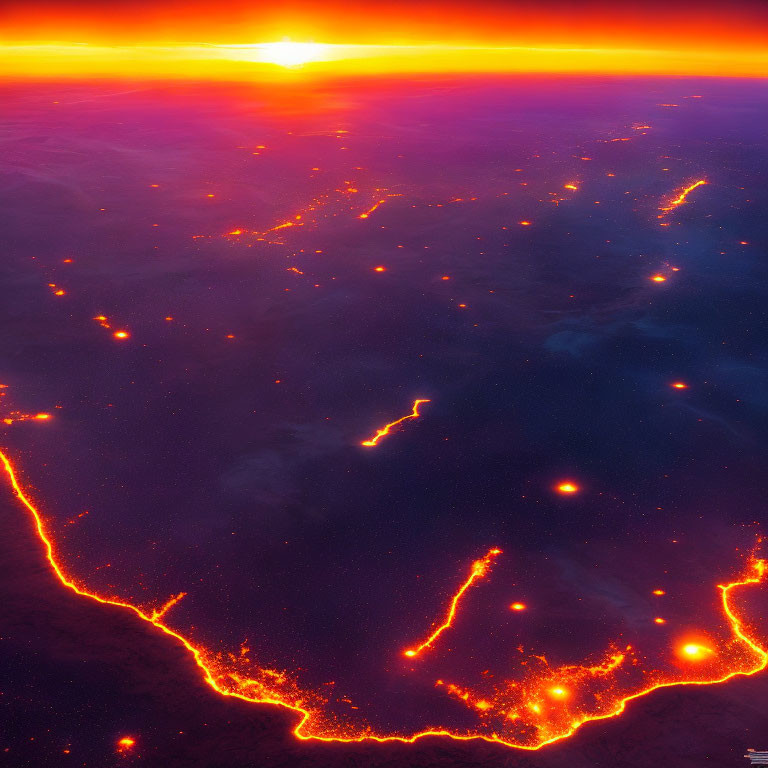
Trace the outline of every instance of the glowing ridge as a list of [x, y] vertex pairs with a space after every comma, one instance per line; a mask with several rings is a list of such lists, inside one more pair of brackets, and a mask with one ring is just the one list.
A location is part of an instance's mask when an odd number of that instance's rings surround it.
[[[743, 621], [734, 613], [729, 602], [730, 592], [736, 588], [763, 583], [766, 572], [766, 561], [760, 559], [750, 562], [754, 575], [745, 575], [736, 581], [720, 585], [722, 608], [734, 636], [731, 642], [743, 645], [742, 651], [754, 658], [742, 668], [735, 668], [709, 680], [680, 680], [652, 682], [642, 689], [602, 705], [605, 710], [595, 714], [564, 712], [568, 720], [559, 724], [556, 732], [537, 730], [531, 743], [519, 743], [494, 731], [487, 734], [471, 732], [458, 733], [442, 729], [427, 729], [411, 735], [377, 735], [368, 728], [355, 730], [340, 727], [323, 732], [309, 732], [315, 717], [321, 714], [306, 701], [312, 697], [295, 689], [292, 696], [279, 688], [286, 683], [286, 676], [272, 670], [259, 670], [265, 681], [271, 679], [275, 684], [272, 688], [264, 681], [244, 679], [232, 671], [223, 668], [214, 655], [192, 645], [190, 641], [163, 623], [160, 619], [129, 603], [101, 596], [81, 588], [65, 575], [55, 558], [52, 541], [47, 536], [41, 515], [25, 494], [18, 482], [12, 464], [4, 452], [0, 451], [0, 458], [15, 494], [33, 517], [37, 533], [44, 546], [50, 567], [63, 585], [77, 594], [104, 604], [127, 609], [175, 639], [191, 653], [206, 682], [222, 696], [231, 696], [248, 702], [272, 704], [295, 712], [300, 718], [292, 733], [299, 739], [349, 743], [369, 741], [411, 743], [428, 736], [440, 736], [462, 741], [481, 740], [530, 751], [535, 751], [546, 745], [567, 738], [585, 723], [617, 716], [625, 710], [627, 703], [660, 688], [682, 685], [706, 685], [724, 682], [736, 676], [752, 676], [768, 666], [768, 652], [745, 632]], [[570, 682], [607, 675], [620, 667], [625, 654], [616, 653], [605, 664], [589, 667], [574, 666], [550, 668], [542, 658], [548, 673], [535, 681], [536, 693], [567, 699], [569, 692], [563, 676]], [[470, 702], [471, 695], [467, 692], [460, 697], [484, 714], [496, 705], [483, 699]], [[520, 712], [509, 711], [504, 715], [511, 723], [521, 717]], [[528, 706], [531, 711], [539, 713], [544, 707], [533, 699]]]
[[484, 577], [487, 573], [493, 558], [501, 553], [501, 549], [493, 548], [483, 558], [473, 563], [470, 574], [453, 597], [445, 620], [428, 638], [417, 647], [405, 651], [404, 655], [410, 657], [416, 656], [425, 649], [431, 647], [435, 640], [447, 629], [451, 627], [457, 611], [458, 604], [463, 595], [476, 579]]
[[698, 187], [707, 183], [704, 179], [696, 181], [680, 191], [680, 193], [665, 206], [660, 206], [659, 210], [662, 212], [657, 218], [661, 219], [665, 217], [666, 214], [672, 211], [677, 207], [685, 203], [688, 194]]
[[411, 413], [393, 422], [387, 424], [378, 430], [376, 434], [371, 438], [361, 443], [364, 446], [375, 446], [380, 438], [389, 434], [392, 428], [409, 419], [417, 418], [420, 416], [418, 408], [421, 403], [430, 402], [430, 399], [418, 399], [414, 401], [413, 408]]

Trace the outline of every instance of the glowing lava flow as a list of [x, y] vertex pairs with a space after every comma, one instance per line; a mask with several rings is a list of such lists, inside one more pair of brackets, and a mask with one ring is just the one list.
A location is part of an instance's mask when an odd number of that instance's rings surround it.
[[[169, 636], [174, 637], [193, 657], [207, 684], [221, 695], [254, 703], [270, 704], [290, 710], [300, 716], [292, 734], [298, 739], [345, 743], [370, 741], [411, 743], [426, 737], [444, 737], [461, 741], [481, 740], [530, 751], [567, 738], [585, 723], [619, 716], [629, 702], [660, 688], [721, 683], [737, 676], [752, 676], [768, 666], [768, 653], [747, 633], [742, 619], [735, 614], [730, 601], [731, 593], [741, 587], [762, 584], [768, 569], [763, 559], [751, 562], [753, 574], [720, 586], [722, 611], [733, 637], [718, 647], [721, 652], [730, 651], [734, 657], [729, 666], [722, 670], [717, 653], [706, 654], [714, 659], [693, 660], [701, 676], [710, 670], [710, 678], [684, 679], [662, 679], [662, 672], [654, 672], [642, 678], [637, 690], [621, 696], [614, 687], [619, 684], [616, 675], [635, 666], [623, 663], [631, 652], [629, 645], [622, 652], [615, 652], [603, 664], [550, 667], [544, 658], [545, 672], [533, 674], [519, 683], [506, 680], [495, 698], [483, 697], [440, 680], [437, 684], [457, 696], [483, 719], [498, 715], [503, 727], [489, 726], [483, 720], [477, 728], [462, 733], [434, 727], [409, 735], [377, 735], [369, 726], [356, 727], [324, 719], [317, 698], [296, 688], [284, 687], [288, 676], [267, 669], [259, 670], [262, 680], [242, 677], [226, 665], [216, 655], [195, 646], [183, 636], [159, 620], [164, 609], [150, 613], [122, 600], [106, 598], [81, 588], [66, 575], [54, 556], [53, 541], [48, 537], [42, 517], [18, 483], [13, 466], [4, 452], [0, 451], [0, 460], [17, 497], [32, 516], [52, 571], [63, 585], [80, 596], [128, 610]], [[593, 692], [592, 711], [576, 706], [580, 686], [600, 684]], [[473, 567], [473, 579], [480, 575], [476, 570], [484, 570], [491, 556], [498, 552], [492, 549], [486, 557], [484, 569]], [[505, 699], [516, 698], [511, 707]], [[177, 598], [165, 603], [168, 608]], [[513, 730], [521, 723], [522, 731]]]
[[373, 205], [368, 209], [360, 214], [359, 213], [358, 219], [366, 219], [382, 205], [386, 203], [386, 199], [380, 199]]
[[658, 216], [659, 219], [664, 218], [666, 214], [672, 211], [677, 207], [685, 203], [688, 194], [698, 187], [707, 183], [706, 180], [698, 180], [685, 188], [673, 199], [666, 205], [659, 208], [661, 212]]
[[501, 549], [493, 548], [483, 558], [473, 562], [470, 574], [454, 596], [452, 600], [445, 620], [425, 641], [415, 648], [404, 651], [404, 656], [415, 657], [425, 649], [432, 646], [435, 640], [447, 629], [451, 626], [456, 614], [459, 601], [476, 579], [484, 577], [487, 573], [493, 558], [501, 553]]
[[421, 403], [431, 402], [429, 399], [418, 399], [414, 401], [413, 408], [411, 413], [393, 422], [389, 423], [382, 428], [380, 428], [374, 436], [368, 440], [362, 442], [361, 445], [366, 446], [375, 446], [380, 438], [389, 434], [392, 428], [409, 419], [416, 418], [420, 416], [418, 408]]
[[51, 415], [47, 413], [25, 414], [17, 411], [13, 411], [6, 417], [2, 419], [2, 422], [9, 425], [15, 422], [34, 420], [42, 421], [51, 419]]
[[152, 621], [159, 619], [165, 615], [170, 608], [171, 608], [186, 596], [187, 592], [179, 592], [178, 594], [171, 598], [162, 606], [160, 608], [153, 611], [151, 617]]

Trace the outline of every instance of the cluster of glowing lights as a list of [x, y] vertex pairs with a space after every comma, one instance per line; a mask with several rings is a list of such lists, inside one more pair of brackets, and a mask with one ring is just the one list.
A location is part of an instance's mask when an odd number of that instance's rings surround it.
[[470, 573], [451, 600], [447, 614], [443, 622], [432, 632], [427, 639], [417, 646], [404, 651], [404, 655], [408, 657], [418, 656], [423, 650], [430, 648], [443, 632], [451, 627], [457, 612], [459, 603], [464, 594], [477, 579], [484, 577], [487, 573], [494, 558], [502, 552], [499, 548], [493, 548], [482, 558], [473, 562]]
[[407, 420], [419, 418], [419, 406], [423, 403], [431, 402], [430, 399], [418, 399], [414, 401], [411, 413], [385, 425], [385, 426], [377, 430], [376, 434], [372, 437], [362, 442], [361, 445], [369, 447], [376, 446], [381, 438], [389, 435], [392, 429], [398, 426]]
[[[6, 425], [10, 425], [17, 422], [36, 421], [47, 421], [52, 419], [52, 414], [46, 412], [28, 413], [16, 410], [14, 410], [7, 413], [0, 421]], [[0, 384], [0, 398], [4, 398], [7, 394], [3, 390], [8, 389], [8, 385], [4, 384]]]
[[21, 422], [33, 420], [34, 421], [46, 421], [51, 419], [52, 415], [48, 413], [25, 414], [17, 411], [13, 411], [7, 416], [2, 419], [2, 422], [8, 425], [12, 424], [15, 422]]
[[[485, 717], [499, 714], [512, 726], [521, 721], [528, 730], [525, 738], [497, 730], [456, 732], [446, 729], [427, 729], [410, 735], [373, 733], [367, 726], [357, 731], [323, 722], [310, 694], [295, 691], [289, 695], [279, 688], [285, 684], [286, 676], [273, 670], [260, 670], [261, 680], [242, 676], [202, 648], [197, 647], [162, 621], [163, 608], [149, 613], [129, 603], [103, 597], [80, 587], [65, 574], [55, 558], [53, 542], [47, 534], [43, 518], [19, 484], [9, 458], [0, 450], [0, 459], [16, 496], [31, 515], [51, 569], [62, 584], [79, 595], [128, 610], [178, 642], [192, 655], [206, 682], [220, 695], [257, 703], [268, 703], [294, 711], [299, 719], [292, 733], [301, 740], [314, 739], [330, 742], [393, 741], [409, 743], [428, 736], [440, 736], [461, 740], [479, 739], [525, 750], [533, 750], [568, 737], [585, 723], [617, 716], [623, 712], [629, 702], [660, 688], [684, 685], [704, 685], [724, 682], [734, 677], [754, 675], [768, 666], [768, 654], [746, 630], [742, 620], [733, 611], [729, 598], [734, 589], [763, 583], [766, 570], [765, 560], [752, 560], [751, 572], [737, 580], [720, 586], [722, 613], [741, 652], [725, 667], [716, 663], [698, 663], [716, 659], [718, 652], [700, 641], [688, 640], [676, 649], [681, 659], [693, 662], [699, 673], [694, 679], [657, 677], [636, 690], [623, 693], [614, 691], [615, 681], [612, 676], [624, 667], [631, 647], [611, 655], [604, 663], [591, 666], [545, 666], [545, 672], [529, 681], [523, 691], [525, 699], [516, 704], [509, 701], [509, 691], [517, 690], [517, 684], [495, 696], [479, 696], [470, 691], [441, 680], [436, 684]], [[482, 559], [474, 563], [469, 577], [452, 601], [447, 620], [430, 636], [433, 640], [452, 623], [461, 597], [474, 580], [485, 575], [498, 550], [494, 548]], [[605, 681], [592, 710], [575, 707], [579, 686], [585, 686]], [[136, 743], [133, 737], [125, 736], [118, 743], [118, 748], [131, 749]], [[531, 713], [532, 721], [528, 725], [525, 712]], [[241, 656], [247, 660], [247, 649], [241, 649]], [[554, 709], [546, 705], [546, 698], [551, 699]], [[170, 607], [179, 596], [165, 603]], [[271, 688], [264, 680], [273, 681]]]
[[[101, 314], [94, 317], [93, 320], [97, 322], [102, 327], [109, 330], [112, 330], [112, 326], [108, 319], [105, 315]], [[126, 329], [113, 330], [113, 337], [119, 340], [129, 339], [130, 334]], [[172, 318], [167, 317], [166, 320], [171, 320]]]
[[[238, 237], [245, 235], [254, 235], [256, 240], [274, 244], [283, 244], [282, 237], [290, 230], [316, 225], [323, 216], [323, 209], [335, 204], [344, 211], [353, 213], [357, 219], [367, 219], [377, 210], [392, 198], [401, 197], [400, 193], [391, 192], [382, 188], [375, 188], [370, 192], [377, 197], [374, 202], [362, 211], [350, 201], [350, 197], [360, 193], [359, 189], [351, 180], [343, 181], [343, 186], [330, 192], [321, 194], [311, 200], [300, 210], [288, 218], [279, 222], [264, 230], [247, 230], [240, 226], [227, 232], [225, 236]], [[339, 139], [348, 132], [344, 130], [338, 130], [335, 134]]]
[[696, 181], [679, 191], [677, 195], [659, 208], [661, 212], [657, 218], [662, 219], [677, 208], [685, 203], [689, 194], [697, 188], [708, 183], [704, 178]]

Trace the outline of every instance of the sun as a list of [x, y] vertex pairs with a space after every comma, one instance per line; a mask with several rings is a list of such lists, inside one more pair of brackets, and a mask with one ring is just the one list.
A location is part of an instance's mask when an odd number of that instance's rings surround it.
[[322, 60], [328, 46], [316, 43], [306, 43], [285, 41], [270, 43], [259, 45], [261, 61], [285, 67], [295, 67], [313, 61]]

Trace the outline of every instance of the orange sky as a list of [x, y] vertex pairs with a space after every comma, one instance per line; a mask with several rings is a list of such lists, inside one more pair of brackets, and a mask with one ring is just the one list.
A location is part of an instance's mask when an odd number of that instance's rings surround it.
[[162, 2], [42, 3], [10, 1], [0, 8], [0, 65], [6, 76], [58, 74], [78, 76], [128, 74], [152, 76], [219, 77], [246, 78], [276, 70], [243, 48], [229, 49], [226, 44], [256, 44], [285, 39], [339, 44], [325, 50], [320, 62], [305, 62], [300, 71], [310, 72], [503, 71], [640, 73], [768, 76], [768, 3], [728, 3], [616, 2], [612, 4], [557, 0], [463, 3], [312, 3], [293, 0], [268, 5], [256, 2]]

